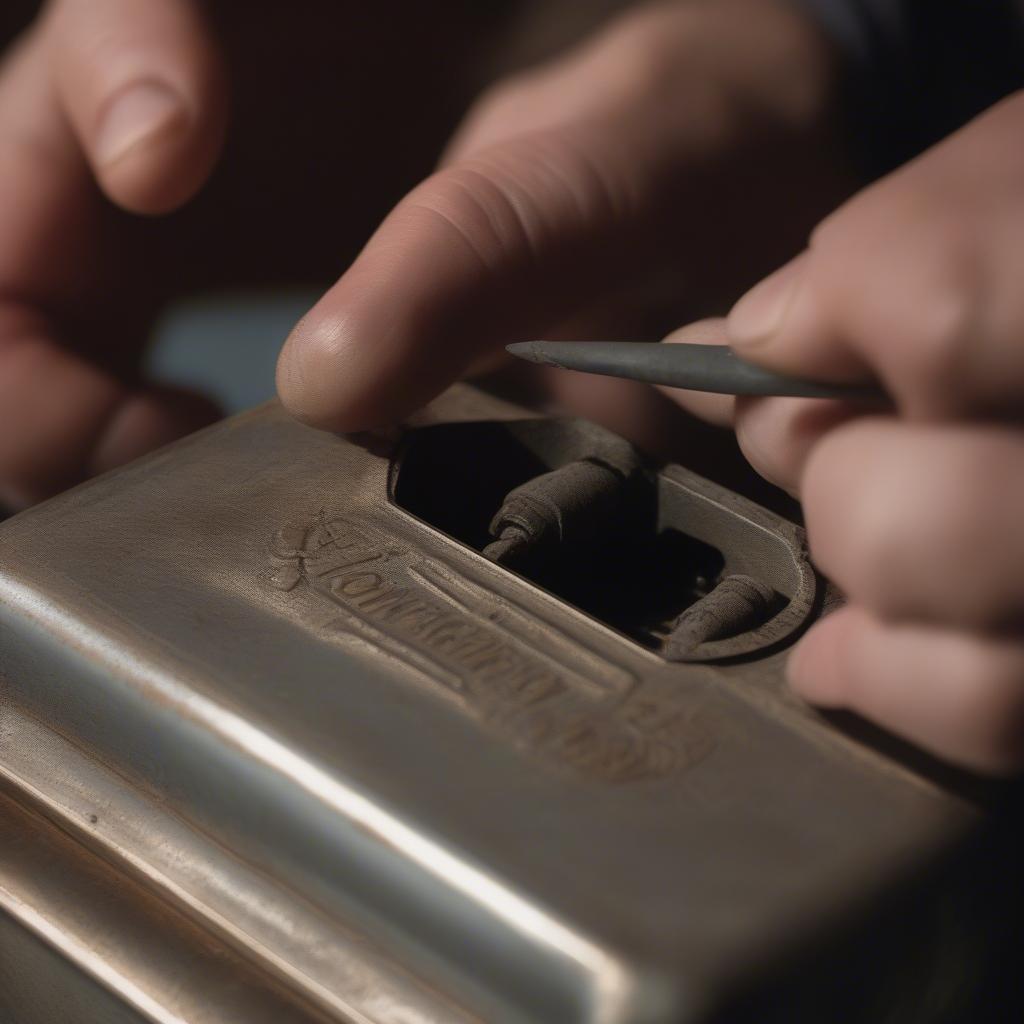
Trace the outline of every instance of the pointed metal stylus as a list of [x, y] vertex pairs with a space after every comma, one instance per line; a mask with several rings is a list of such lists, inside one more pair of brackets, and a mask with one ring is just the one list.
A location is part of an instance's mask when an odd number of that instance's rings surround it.
[[887, 403], [888, 399], [881, 387], [869, 385], [842, 385], [778, 374], [741, 359], [726, 346], [712, 345], [601, 341], [579, 342], [529, 341], [506, 346], [509, 353], [533, 363], [697, 391], [737, 395], [772, 396], [841, 399], [865, 403]]

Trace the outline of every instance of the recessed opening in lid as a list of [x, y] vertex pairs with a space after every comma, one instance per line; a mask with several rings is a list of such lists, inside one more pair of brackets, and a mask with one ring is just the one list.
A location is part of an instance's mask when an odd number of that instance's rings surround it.
[[[787, 604], [786, 572], [770, 571], [771, 583], [734, 572], [728, 552], [693, 534], [677, 498], [626, 441], [583, 421], [550, 419], [437, 425], [410, 432], [391, 477], [394, 503], [453, 538], [481, 552], [642, 645], [676, 660], [690, 660], [681, 643], [697, 646], [761, 627]], [[695, 619], [681, 629], [684, 613], [693, 607]], [[726, 613], [717, 620], [716, 600]], [[536, 532], [548, 532], [538, 543]]]

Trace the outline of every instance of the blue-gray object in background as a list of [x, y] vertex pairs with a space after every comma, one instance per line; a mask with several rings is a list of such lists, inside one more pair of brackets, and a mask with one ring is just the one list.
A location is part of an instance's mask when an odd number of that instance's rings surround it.
[[147, 376], [159, 382], [187, 387], [209, 395], [219, 403], [228, 415], [251, 407], [273, 397], [275, 364], [281, 345], [296, 322], [319, 297], [314, 290], [293, 290], [285, 292], [262, 293], [246, 292], [204, 296], [173, 306], [157, 326], [146, 363]]

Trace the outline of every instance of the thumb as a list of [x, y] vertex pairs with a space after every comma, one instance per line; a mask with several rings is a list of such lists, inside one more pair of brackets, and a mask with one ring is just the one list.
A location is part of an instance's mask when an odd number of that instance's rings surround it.
[[101, 187], [114, 202], [133, 212], [155, 214], [170, 211], [189, 199], [206, 180], [219, 154], [225, 123], [226, 86], [218, 53], [195, 0], [55, 0], [47, 15], [46, 44], [58, 99]]
[[352, 266], [292, 332], [278, 363], [278, 390], [289, 411], [313, 425], [339, 430], [363, 429], [399, 419], [436, 395], [486, 349], [542, 332], [613, 281], [619, 285], [637, 270], [637, 163], [623, 158], [625, 147], [609, 145], [609, 134], [592, 124], [581, 130], [563, 129], [522, 135], [481, 150], [444, 168], [412, 191], [389, 215]]
[[783, 166], [817, 136], [817, 118], [833, 72], [803, 21], [766, 4], [738, 0], [727, 4], [641, 4], [577, 51], [499, 90], [472, 115], [448, 152], [451, 162], [401, 201], [350, 268], [291, 334], [278, 363], [278, 392], [290, 412], [316, 427], [356, 431], [400, 419], [438, 393], [486, 351], [509, 341], [539, 336], [587, 309], [637, 288], [658, 285], [674, 309], [691, 300], [706, 308], [703, 283], [724, 284], [714, 254], [730, 251], [729, 275], [743, 276], [759, 256], [751, 245], [729, 247], [730, 224], [739, 225], [769, 173], [750, 154], [764, 152], [771, 166]]

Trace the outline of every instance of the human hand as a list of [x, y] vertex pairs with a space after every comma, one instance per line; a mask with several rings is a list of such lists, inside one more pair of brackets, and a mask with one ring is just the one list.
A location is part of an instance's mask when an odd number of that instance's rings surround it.
[[[466, 67], [488, 40], [472, 8], [391, 0], [367, 8], [324, 0], [243, 4], [221, 0], [51, 0], [0, 62], [0, 506], [21, 507], [194, 429], [217, 415], [211, 404], [195, 395], [150, 386], [142, 378], [139, 361], [154, 319], [169, 301], [204, 290], [325, 283], [350, 258], [392, 201], [429, 169], [468, 90]], [[36, 7], [30, 0], [5, 0], [2, 22], [19, 8]], [[227, 126], [228, 82], [233, 101]]]
[[812, 557], [847, 595], [850, 603], [814, 626], [793, 652], [788, 671], [794, 689], [815, 704], [851, 709], [955, 763], [984, 773], [1011, 774], [1024, 766], [1024, 269], [1019, 239], [1024, 235], [1024, 95], [1017, 94], [843, 206], [813, 232], [807, 251], [743, 297], [726, 323], [695, 328], [707, 340], [728, 341], [745, 357], [780, 371], [839, 381], [879, 378], [895, 401], [892, 415], [865, 414], [840, 403], [793, 400], [701, 400], [703, 414], [735, 421], [741, 446], [756, 468], [803, 499]]
[[[278, 389], [291, 412], [315, 426], [348, 431], [393, 422], [425, 402], [506, 342], [532, 337], [652, 329], [721, 305], [775, 261], [795, 251], [810, 225], [849, 188], [844, 162], [827, 129], [835, 76], [833, 56], [817, 32], [785, 3], [721, 0], [713, 4], [683, 1], [639, 6], [567, 56], [495, 87], [477, 103], [452, 143], [441, 169], [398, 203], [353, 265], [294, 330], [278, 363]], [[650, 390], [617, 382], [571, 379], [569, 375], [551, 379], [558, 399], [640, 441], [666, 434], [664, 411], [649, 406]], [[635, 314], [642, 309], [651, 317], [638, 328]]]
[[127, 364], [140, 347], [124, 341], [140, 327], [143, 303], [132, 300], [132, 275], [124, 274], [119, 291], [110, 248], [115, 220], [94, 181], [113, 205], [136, 213], [157, 214], [176, 208], [195, 193], [217, 158], [224, 124], [223, 90], [218, 61], [194, 5], [170, 0], [63, 0], [50, 4], [33, 29], [6, 55], [0, 77], [0, 496], [2, 503], [19, 506], [91, 471], [99, 471], [199, 425], [213, 413], [196, 397], [129, 384]]

